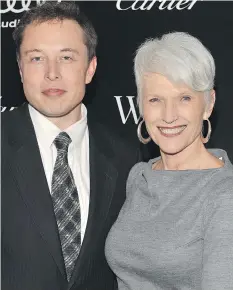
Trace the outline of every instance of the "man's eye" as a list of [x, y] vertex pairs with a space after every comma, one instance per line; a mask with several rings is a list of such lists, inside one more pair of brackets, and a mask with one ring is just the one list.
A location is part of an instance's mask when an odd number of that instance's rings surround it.
[[68, 60], [72, 60], [72, 57], [68, 56], [63, 56], [62, 59], [67, 61]]
[[33, 62], [37, 62], [42, 61], [42, 57], [32, 57], [31, 60]]

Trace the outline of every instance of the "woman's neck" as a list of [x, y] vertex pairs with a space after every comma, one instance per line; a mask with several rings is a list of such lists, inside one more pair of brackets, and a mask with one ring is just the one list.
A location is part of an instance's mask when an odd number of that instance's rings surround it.
[[164, 169], [165, 170], [182, 170], [195, 169], [199, 169], [218, 168], [223, 166], [223, 162], [208, 152], [204, 145], [199, 138], [190, 145], [180, 152], [175, 154], [168, 154], [161, 151], [161, 158], [155, 165], [154, 169], [160, 170]]

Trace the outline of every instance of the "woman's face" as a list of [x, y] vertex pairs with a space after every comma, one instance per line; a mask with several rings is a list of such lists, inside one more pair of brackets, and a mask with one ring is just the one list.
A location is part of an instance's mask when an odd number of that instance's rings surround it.
[[168, 154], [175, 154], [180, 152], [196, 141], [201, 140], [201, 135], [203, 120], [209, 118], [213, 108], [215, 99], [213, 90], [211, 103], [207, 106], [204, 99], [204, 93], [191, 90], [188, 86], [170, 82], [167, 78], [159, 74], [153, 73], [149, 73], [144, 76], [142, 92], [142, 110], [147, 130], [153, 141], [159, 146], [161, 151]]

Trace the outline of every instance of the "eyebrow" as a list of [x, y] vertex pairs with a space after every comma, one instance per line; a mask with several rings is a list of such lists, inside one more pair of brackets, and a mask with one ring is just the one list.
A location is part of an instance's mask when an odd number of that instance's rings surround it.
[[63, 48], [65, 49], [61, 49], [60, 52], [71, 52], [75, 53], [79, 55], [79, 51], [75, 50], [77, 49], [67, 48]]
[[165, 96], [161, 95], [150, 93], [152, 94], [147, 94], [147, 97], [149, 98], [153, 97], [151, 98], [160, 98]]
[[[180, 98], [180, 97], [188, 95], [193, 97], [193, 93], [191, 92], [186, 91], [179, 93], [179, 94], [172, 97], [173, 98]], [[153, 94], [148, 94], [147, 97], [150, 98], [165, 98], [168, 97], [163, 95], [157, 94], [155, 94], [151, 93]]]
[[26, 55], [30, 54], [28, 53], [37, 52], [42, 52], [42, 50], [36, 49], [30, 49], [32, 50], [28, 50], [23, 53]]

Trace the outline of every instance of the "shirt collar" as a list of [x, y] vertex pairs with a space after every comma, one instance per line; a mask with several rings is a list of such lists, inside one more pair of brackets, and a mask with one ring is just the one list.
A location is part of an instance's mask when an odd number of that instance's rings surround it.
[[[55, 125], [43, 115], [35, 109], [29, 104], [28, 107], [29, 107], [29, 111], [35, 130], [36, 135], [39, 142], [48, 148], [52, 145], [54, 140], [59, 133], [62, 132], [59, 128]], [[75, 123], [65, 130], [62, 131], [65, 132], [69, 135], [72, 140], [72, 145], [73, 143], [75, 147], [80, 147], [86, 130], [87, 130], [87, 110], [84, 104], [81, 104], [81, 119]]]

